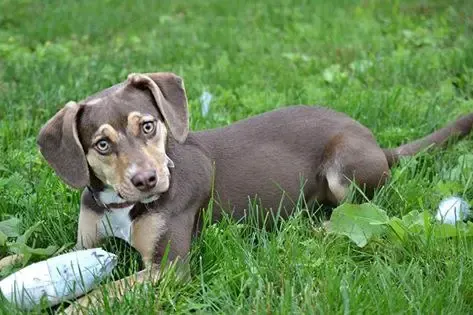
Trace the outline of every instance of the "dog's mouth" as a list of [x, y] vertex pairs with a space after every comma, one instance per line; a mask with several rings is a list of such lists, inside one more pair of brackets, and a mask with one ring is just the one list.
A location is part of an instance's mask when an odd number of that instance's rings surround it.
[[150, 203], [159, 199], [160, 195], [155, 193], [148, 196], [144, 198], [142, 198], [138, 200], [128, 200], [119, 192], [117, 192], [117, 196], [125, 202], [121, 203], [115, 203], [118, 205], [122, 205], [123, 203], [123, 207], [126, 207], [128, 205], [132, 205], [137, 203], [141, 203], [145, 204]]
[[161, 194], [156, 194], [141, 200], [142, 201], [140, 202], [145, 204], [153, 202], [159, 199], [160, 195]]
[[106, 204], [106, 208], [107, 207], [111, 209], [121, 209], [130, 207], [135, 205], [138, 203], [148, 204], [153, 202], [159, 199], [160, 195], [153, 195], [155, 196], [148, 197], [144, 199], [142, 199], [138, 201], [128, 201], [124, 199], [120, 196], [120, 198], [124, 200], [123, 202], [114, 202]]
[[[161, 194], [150, 194], [150, 196], [141, 199], [136, 201], [126, 201], [123, 203], [129, 203], [131, 204], [138, 203], [138, 202], [146, 204], [146, 203], [150, 203], [159, 199], [160, 195]], [[118, 197], [124, 200], [127, 200], [119, 193], [117, 193]]]
[[[159, 199], [161, 193], [155, 192], [151, 192], [147, 195], [133, 198], [135, 196], [127, 196], [117, 190], [110, 187], [110, 189], [101, 192], [96, 196], [98, 200], [97, 202], [106, 208], [111, 210], [116, 209], [121, 209], [131, 207], [139, 203], [145, 204], [145, 205], [153, 202]], [[110, 194], [113, 190], [112, 198]]]
[[136, 202], [128, 201], [123, 198], [120, 195], [119, 197], [124, 201], [113, 202], [105, 204], [106, 207], [112, 209], [120, 209], [130, 207], [136, 204]]

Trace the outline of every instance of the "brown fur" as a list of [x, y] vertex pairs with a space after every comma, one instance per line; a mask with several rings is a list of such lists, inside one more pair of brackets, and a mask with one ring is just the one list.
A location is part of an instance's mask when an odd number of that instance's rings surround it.
[[[273, 111], [244, 120], [223, 128], [188, 133], [187, 100], [181, 78], [169, 73], [131, 74], [127, 80], [71, 106], [67, 106], [48, 122], [41, 132], [38, 141], [43, 155], [65, 182], [74, 187], [93, 187], [83, 193], [81, 212], [82, 221], [93, 222], [95, 215], [82, 216], [82, 211], [91, 211], [100, 217], [107, 209], [93, 198], [94, 192], [111, 186], [128, 201], [136, 204], [129, 214], [133, 221], [133, 244], [140, 252], [148, 265], [159, 264], [168, 246], [170, 262], [185, 259], [189, 251], [192, 234], [199, 232], [200, 218], [210, 199], [214, 197], [213, 220], [219, 220], [225, 211], [237, 220], [242, 219], [252, 210], [247, 203], [255, 197], [260, 203], [261, 217], [279, 211], [282, 217], [290, 215], [301, 191], [306, 199], [322, 203], [339, 204], [345, 200], [351, 180], [369, 192], [385, 184], [390, 175], [390, 169], [402, 156], [413, 155], [429, 146], [442, 145], [453, 136], [458, 138], [469, 134], [473, 125], [473, 114], [467, 115], [426, 137], [394, 149], [381, 149], [370, 130], [346, 115], [326, 108], [311, 106], [295, 106]], [[139, 168], [153, 167], [162, 181], [152, 193], [160, 197], [157, 201], [146, 202], [147, 195], [138, 193], [129, 187], [131, 174], [126, 173], [134, 163]], [[105, 157], [94, 151], [95, 133], [101, 128], [110, 132], [109, 139], [116, 138], [114, 155]], [[155, 118], [163, 131], [154, 137], [144, 138], [139, 129], [139, 121], [145, 116]], [[62, 155], [62, 161], [54, 157], [58, 152]], [[175, 168], [170, 170], [170, 161], [174, 161]], [[107, 124], [113, 129], [100, 127]]]

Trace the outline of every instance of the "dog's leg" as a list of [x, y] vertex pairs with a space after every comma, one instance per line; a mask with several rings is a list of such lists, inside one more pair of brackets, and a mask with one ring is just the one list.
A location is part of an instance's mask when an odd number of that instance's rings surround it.
[[[161, 213], [151, 213], [144, 215], [133, 222], [132, 237], [132, 245], [140, 252], [146, 269], [138, 275], [139, 280], [143, 280], [143, 275], [150, 274], [150, 270], [152, 276], [150, 280], [153, 282], [159, 281], [159, 269], [163, 263], [166, 268], [172, 264], [177, 263], [178, 272], [184, 271], [184, 276], [189, 276], [188, 269], [187, 257], [190, 250], [191, 241], [194, 224], [194, 210], [190, 210], [176, 215], [168, 215]], [[167, 254], [167, 261], [161, 261]]]
[[85, 189], [82, 193], [81, 199], [79, 219], [78, 225], [77, 240], [75, 248], [77, 250], [86, 248], [86, 249], [95, 247], [99, 241], [103, 239], [104, 235], [100, 234], [98, 229], [101, 220], [104, 215], [106, 209], [100, 207], [97, 203], [89, 190]]
[[331, 148], [331, 153], [326, 164], [327, 165], [325, 173], [328, 186], [328, 196], [329, 201], [336, 204], [340, 204], [348, 196], [349, 192], [350, 181], [353, 181], [369, 195], [373, 194], [374, 190], [385, 184], [390, 175], [389, 165], [384, 151], [371, 139], [359, 138], [345, 136], [337, 139], [336, 147]]
[[166, 215], [159, 213], [148, 213], [150, 214], [145, 214], [133, 221], [132, 230], [132, 246], [139, 252], [146, 267], [148, 267], [152, 265], [155, 254], [157, 242], [167, 231], [167, 224], [168, 220]]
[[25, 255], [19, 254], [13, 254], [0, 259], [0, 271], [8, 267], [16, 264], [21, 262], [24, 256]]
[[104, 237], [98, 233], [98, 229], [101, 219], [103, 215], [96, 212], [90, 209], [83, 205], [82, 204], [79, 216], [78, 228], [77, 237], [77, 241], [74, 250], [93, 248]]
[[191, 243], [194, 227], [195, 213], [198, 211], [194, 208], [191, 209], [171, 217], [167, 223], [167, 232], [158, 240], [156, 250], [157, 257], [164, 257], [167, 250], [168, 250], [166, 264], [177, 263], [176, 267], [177, 275], [180, 279], [185, 280], [190, 279], [190, 267], [188, 257], [191, 247]]
[[143, 283], [148, 281], [152, 284], [156, 283], [160, 277], [160, 271], [155, 250], [159, 239], [166, 233], [167, 220], [165, 215], [158, 213], [146, 213], [134, 220], [132, 227], [132, 246], [137, 249], [140, 253], [144, 263], [145, 269], [137, 273], [122, 279], [113, 282], [99, 288], [78, 299], [75, 303], [71, 305], [65, 310], [65, 314], [79, 314], [86, 313], [87, 307], [93, 304], [100, 304], [103, 299], [103, 293], [106, 292], [111, 297], [119, 299], [126, 293], [127, 289], [138, 283]]
[[[165, 254], [167, 247], [169, 244], [168, 259], [164, 266], [167, 267], [176, 262], [178, 275], [185, 279], [189, 276], [189, 266], [186, 259], [189, 252], [190, 248], [195, 211], [188, 211], [173, 216], [168, 216], [158, 213], [148, 213], [137, 219], [133, 222], [132, 235], [133, 246], [140, 252], [144, 261], [145, 269], [133, 275], [108, 284], [106, 292], [111, 297], [120, 299], [126, 293], [127, 289], [138, 283], [143, 283], [148, 282], [152, 284], [157, 283], [161, 276], [161, 261]], [[93, 291], [80, 299], [65, 310], [65, 314], [83, 314], [87, 312], [87, 307], [93, 304], [100, 304], [103, 299], [104, 287], [102, 287]]]
[[126, 291], [133, 287], [136, 283], [144, 283], [149, 281], [152, 284], [156, 283], [159, 279], [159, 266], [155, 264], [148, 264], [149, 267], [137, 273], [119, 280], [103, 285], [82, 297], [66, 308], [61, 314], [88, 314], [88, 308], [93, 305], [97, 306], [103, 304], [104, 294], [109, 298], [121, 299], [126, 293]]
[[88, 306], [102, 304], [104, 292], [106, 292], [109, 298], [114, 298], [121, 299], [129, 288], [138, 283], [143, 283], [147, 281], [154, 283], [159, 280], [159, 266], [153, 263], [153, 257], [156, 240], [160, 233], [159, 229], [164, 227], [165, 221], [160, 218], [159, 214], [148, 214], [142, 216], [133, 222], [132, 231], [132, 244], [141, 254], [145, 267], [145, 269], [137, 273], [119, 280], [103, 285], [84, 296], [80, 298], [68, 307], [63, 314], [86, 314]]

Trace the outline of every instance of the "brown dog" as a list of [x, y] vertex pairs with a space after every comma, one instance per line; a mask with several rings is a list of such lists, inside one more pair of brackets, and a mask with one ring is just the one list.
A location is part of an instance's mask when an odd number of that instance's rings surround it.
[[[45, 125], [39, 134], [38, 143], [45, 158], [63, 181], [75, 188], [84, 188], [80, 211], [77, 247], [93, 247], [102, 238], [113, 233], [130, 242], [139, 252], [148, 268], [160, 262], [168, 245], [170, 261], [186, 257], [190, 248], [192, 234], [200, 229], [199, 216], [212, 198], [214, 202], [213, 219], [218, 220], [225, 211], [237, 219], [245, 217], [250, 199], [256, 198], [265, 210], [262, 215], [277, 212], [283, 217], [290, 215], [301, 192], [307, 201], [314, 200], [320, 203], [339, 204], [347, 195], [351, 180], [370, 193], [386, 182], [392, 165], [402, 156], [412, 155], [429, 146], [443, 144], [452, 136], [463, 137], [471, 131], [473, 123], [472, 113], [422, 139], [391, 150], [380, 148], [370, 130], [344, 114], [320, 107], [298, 106], [277, 110], [241, 121], [227, 127], [206, 131], [189, 133], [187, 99], [182, 80], [172, 73], [155, 73], [151, 74], [132, 74], [123, 82], [77, 103], [71, 101]], [[132, 279], [140, 281], [144, 280], [143, 273]]]

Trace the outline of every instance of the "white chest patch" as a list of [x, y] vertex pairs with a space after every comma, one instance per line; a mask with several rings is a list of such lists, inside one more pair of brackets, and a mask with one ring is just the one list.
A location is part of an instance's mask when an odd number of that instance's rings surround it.
[[129, 216], [129, 211], [134, 207], [132, 206], [120, 209], [115, 209], [110, 212], [106, 212], [102, 218], [97, 228], [100, 235], [105, 236], [113, 236], [122, 239], [131, 245], [131, 236], [132, 222]]

